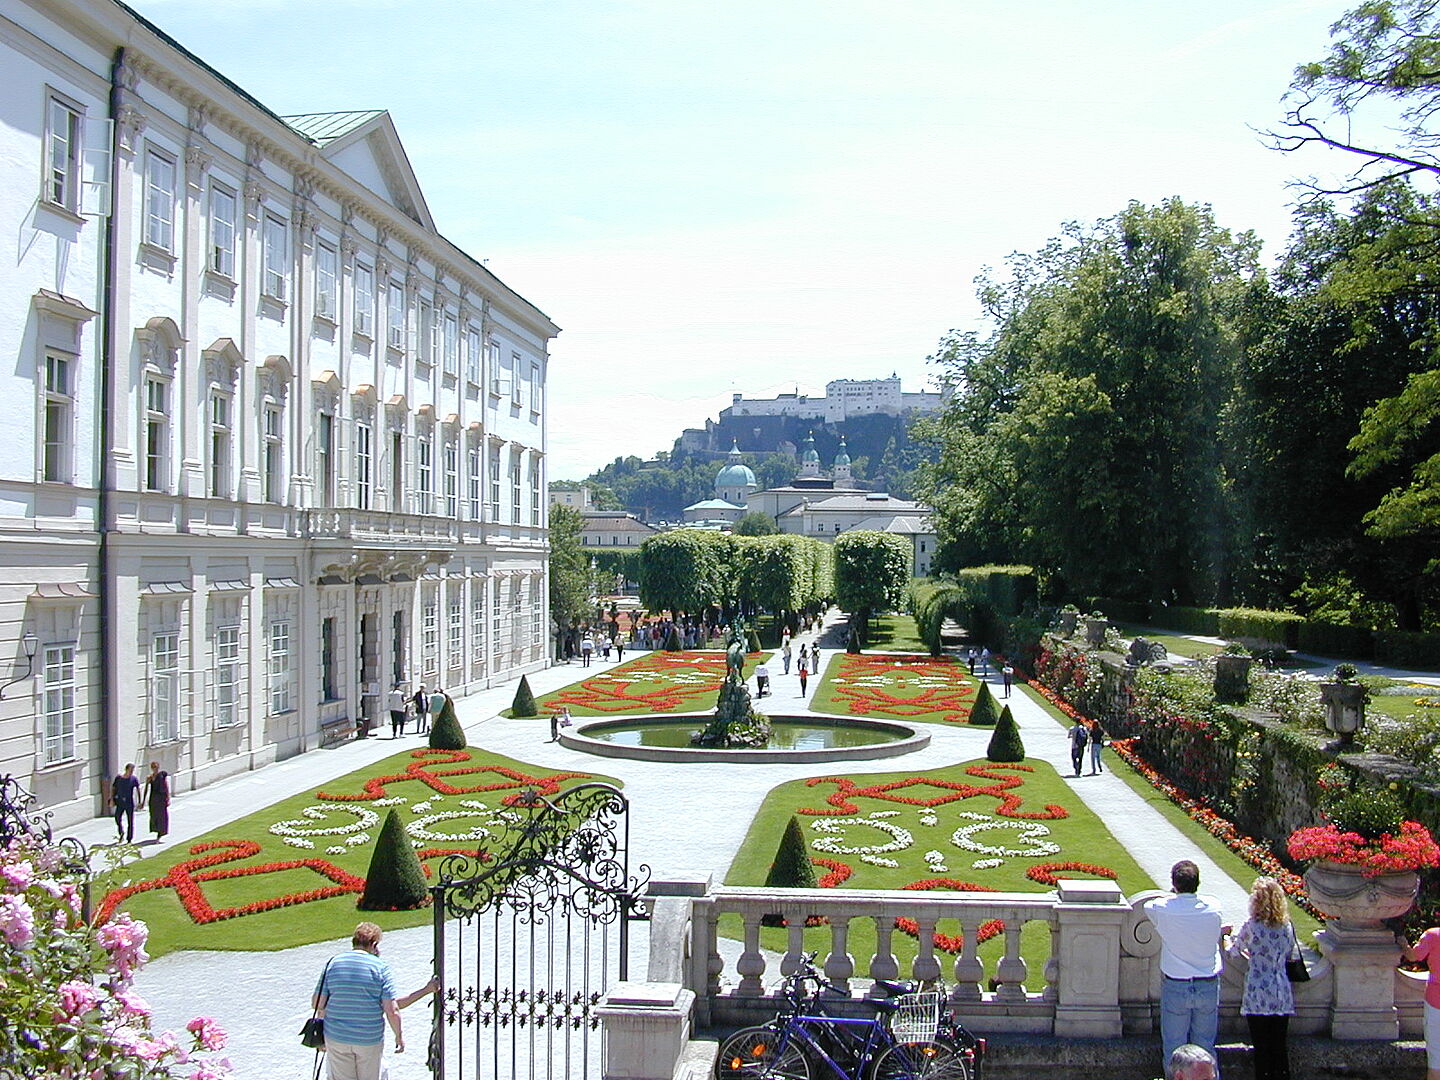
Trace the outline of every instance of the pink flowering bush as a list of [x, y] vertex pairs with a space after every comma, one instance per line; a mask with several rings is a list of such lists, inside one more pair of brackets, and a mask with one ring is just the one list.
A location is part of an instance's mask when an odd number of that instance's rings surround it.
[[188, 1026], [188, 1038], [153, 1030], [149, 1005], [131, 988], [132, 976], [146, 963], [146, 925], [122, 914], [97, 929], [81, 919], [81, 888], [89, 871], [67, 863], [66, 853], [27, 837], [0, 847], [0, 1018], [0, 1062], [16, 1076], [44, 1077], [48, 1080], [230, 1080], [229, 1061], [209, 1055], [225, 1047], [226, 1033], [209, 1018], [198, 1018]]
[[1333, 824], [1301, 828], [1290, 835], [1287, 846], [1291, 857], [1300, 860], [1328, 861], [1360, 867], [1365, 876], [1416, 870], [1440, 864], [1440, 848], [1426, 827], [1416, 821], [1403, 821], [1395, 833], [1387, 832], [1376, 838], [1368, 838], [1355, 831], [1345, 831]]

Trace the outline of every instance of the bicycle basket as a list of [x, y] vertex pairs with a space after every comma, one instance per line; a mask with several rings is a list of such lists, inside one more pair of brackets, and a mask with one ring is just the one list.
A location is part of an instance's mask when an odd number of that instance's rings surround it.
[[899, 1041], [934, 1040], [938, 1029], [942, 1005], [942, 996], [939, 992], [927, 991], [902, 995], [894, 999], [897, 1007], [891, 1019], [890, 1027], [893, 1035]]

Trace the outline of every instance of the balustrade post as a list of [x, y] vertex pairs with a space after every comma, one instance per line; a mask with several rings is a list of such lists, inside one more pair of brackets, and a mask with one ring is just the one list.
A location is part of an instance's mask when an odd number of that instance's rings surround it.
[[955, 960], [953, 967], [953, 986], [950, 997], [954, 1002], [974, 1002], [982, 1000], [983, 992], [984, 966], [978, 955], [978, 938], [979, 918], [973, 922], [963, 921], [961, 928], [962, 947]]
[[[874, 917], [876, 940], [875, 953], [869, 966], [869, 977], [873, 980], [897, 980], [899, 976], [899, 965], [893, 949], [894, 915], [887, 912]], [[872, 987], [871, 996], [884, 996]]]
[[674, 983], [619, 983], [603, 999], [596, 1011], [605, 1037], [604, 1080], [671, 1080], [691, 1034], [690, 1014], [696, 997], [693, 992]]
[[1334, 969], [1334, 995], [1331, 1018], [1331, 1037], [1338, 1040], [1393, 1040], [1399, 1037], [1399, 1021], [1394, 999], [1395, 969], [1401, 955], [1390, 930], [1342, 926], [1331, 919], [1315, 937], [1320, 949]]
[[801, 969], [804, 952], [804, 941], [805, 917], [787, 913], [787, 949], [781, 961], [780, 972], [782, 976], [789, 976]]
[[927, 982], [940, 978], [942, 968], [934, 954], [934, 939], [937, 917], [932, 911], [916, 915], [918, 947], [917, 955], [913, 963], [912, 976], [916, 981]]
[[760, 950], [761, 912], [752, 912], [744, 915], [744, 949], [736, 964], [736, 971], [741, 977], [736, 990], [738, 996], [758, 997], [763, 995], [763, 976], [766, 966], [764, 958]]
[[1130, 911], [1116, 882], [1061, 879], [1058, 885], [1059, 900], [1055, 907], [1058, 930], [1058, 979], [1053, 1035], [1063, 1038], [1117, 1038], [1123, 1033], [1119, 998], [1120, 942], [1125, 921]]
[[847, 943], [849, 922], [847, 917], [836, 915], [831, 917], [831, 947], [823, 968], [826, 979], [849, 993], [849, 982], [855, 972], [854, 958], [848, 953]]
[[1017, 912], [1017, 917], [1005, 919], [1005, 950], [996, 970], [997, 989], [996, 998], [1003, 1001], [1024, 1001], [1026, 996], [1024, 984], [1028, 973], [1028, 966], [1020, 953], [1022, 921]]

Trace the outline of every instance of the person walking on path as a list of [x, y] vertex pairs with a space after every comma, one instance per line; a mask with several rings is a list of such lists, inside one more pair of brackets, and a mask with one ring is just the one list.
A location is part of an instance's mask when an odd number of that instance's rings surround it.
[[333, 957], [326, 965], [312, 996], [312, 1009], [325, 1018], [325, 1043], [328, 1080], [379, 1080], [386, 1021], [394, 1033], [396, 1054], [405, 1052], [400, 1010], [439, 988], [435, 979], [411, 994], [397, 1000], [390, 966], [378, 956], [382, 930], [372, 922], [360, 922], [354, 930], [351, 952]]
[[392, 738], [397, 738], [404, 733], [404, 728], [406, 717], [407, 700], [399, 682], [396, 682], [389, 693], [387, 705], [390, 713], [392, 728]]
[[123, 772], [112, 779], [110, 799], [118, 835], [118, 842], [133, 842], [134, 830], [134, 816], [140, 785], [139, 779], [134, 776], [134, 763], [125, 764]]
[[615, 637], [614, 645], [616, 653], [616, 664], [618, 665], [623, 662], [625, 645], [623, 635]]
[[982, 674], [988, 676], [991, 658], [991, 654], [988, 645], [981, 650], [980, 658]]
[[781, 655], [784, 675], [789, 675], [792, 661], [792, 651], [788, 631], [782, 646]]
[[429, 703], [429, 696], [423, 683], [418, 688], [412, 700], [416, 716], [416, 734], [428, 731], [429, 725], [428, 719]]
[[977, 651], [972, 647], [967, 650], [967, 661], [969, 673], [972, 677], [975, 673]]
[[1089, 743], [1091, 766], [1090, 774], [1094, 775], [1103, 771], [1101, 760], [1103, 749], [1106, 743], [1105, 734], [1097, 722], [1089, 731]]
[[798, 666], [798, 675], [802, 699], [806, 694], [808, 674], [808, 661], [803, 645]]
[[1263, 876], [1256, 879], [1250, 894], [1249, 917], [1229, 944], [1229, 955], [1248, 957], [1249, 965], [1245, 978], [1240, 1012], [1247, 1020], [1252, 1043], [1255, 1080], [1291, 1080], [1286, 1041], [1289, 1016], [1294, 1013], [1293, 995], [1285, 965], [1294, 945], [1299, 946], [1288, 916], [1287, 902], [1282, 888], [1274, 878]]
[[450, 700], [448, 696], [438, 685], [430, 696], [428, 720], [425, 730], [429, 731], [429, 723], [434, 723]]
[[1220, 943], [1230, 928], [1222, 925], [1222, 912], [1210, 898], [1197, 895], [1200, 873], [1194, 861], [1180, 860], [1171, 869], [1173, 895], [1148, 901], [1143, 906], [1161, 941], [1161, 1030], [1164, 1059], [1168, 1060], [1177, 1048], [1189, 1042], [1199, 1046], [1214, 1054], [1219, 1010], [1219, 976], [1222, 966]]
[[756, 681], [757, 697], [765, 697], [769, 692], [770, 677], [768, 667], [763, 661], [756, 665], [754, 671]]
[[1003, 687], [1003, 695], [1007, 700], [1011, 695], [1012, 685], [1014, 673], [1014, 667], [1007, 663], [1002, 667]]
[[1423, 962], [1428, 966], [1429, 972], [1424, 1001], [1424, 1030], [1427, 1059], [1426, 1080], [1440, 1080], [1440, 927], [1432, 927], [1424, 931], [1413, 947], [1401, 935], [1397, 935], [1396, 943], [1401, 949], [1404, 959], [1411, 962]]
[[581, 640], [580, 644], [582, 660], [582, 667], [589, 667], [594, 651], [594, 641], [588, 633]]
[[167, 836], [169, 825], [169, 806], [171, 797], [168, 772], [161, 769], [159, 762], [152, 761], [141, 801], [142, 806], [148, 807], [148, 814], [150, 831], [156, 835], [157, 841]]
[[1075, 776], [1081, 776], [1082, 763], [1089, 735], [1085, 725], [1077, 718], [1068, 735], [1070, 746], [1070, 752]]
[[553, 711], [550, 715], [550, 743], [558, 742], [559, 734], [559, 723], [560, 715], [558, 711]]

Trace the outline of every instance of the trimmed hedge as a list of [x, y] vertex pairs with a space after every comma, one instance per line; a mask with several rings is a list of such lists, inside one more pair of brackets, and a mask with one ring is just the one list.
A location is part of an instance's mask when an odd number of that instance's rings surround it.
[[973, 725], [980, 726], [994, 726], [1000, 718], [1000, 708], [989, 688], [989, 684], [981, 680], [976, 698], [969, 713], [968, 722]]
[[1150, 624], [1159, 628], [1174, 630], [1183, 634], [1206, 636], [1220, 636], [1218, 613], [1215, 609], [1210, 609], [1152, 604], [1150, 608]]
[[359, 910], [372, 911], [412, 910], [427, 905], [430, 900], [423, 869], [396, 810], [390, 809], [387, 814], [375, 846], [367, 872], [365, 888], [355, 904]]
[[511, 709], [511, 717], [534, 717], [538, 715], [537, 705], [526, 675], [522, 674], [513, 699]]
[[966, 591], [972, 603], [986, 602], [993, 613], [1002, 616], [1014, 616], [1035, 602], [1038, 592], [1036, 575], [1033, 567], [988, 565], [962, 569], [956, 575], [959, 583]]
[[1427, 633], [1384, 630], [1374, 632], [1374, 654], [1376, 662], [1402, 668], [1433, 671], [1440, 670], [1440, 633]]
[[1298, 628], [1298, 648], [1304, 652], [1327, 657], [1368, 660], [1375, 658], [1375, 632], [1365, 626], [1337, 624], [1314, 620], [1304, 620]]
[[1304, 621], [1302, 616], [1287, 612], [1279, 612], [1247, 608], [1212, 609], [1217, 619], [1218, 636], [1231, 640], [1250, 640], [1293, 648], [1297, 646], [1299, 625]]
[[1007, 704], [1002, 711], [987, 748], [987, 760], [994, 762], [1024, 762], [1026, 755], [1020, 731], [1013, 717], [1010, 706]]

